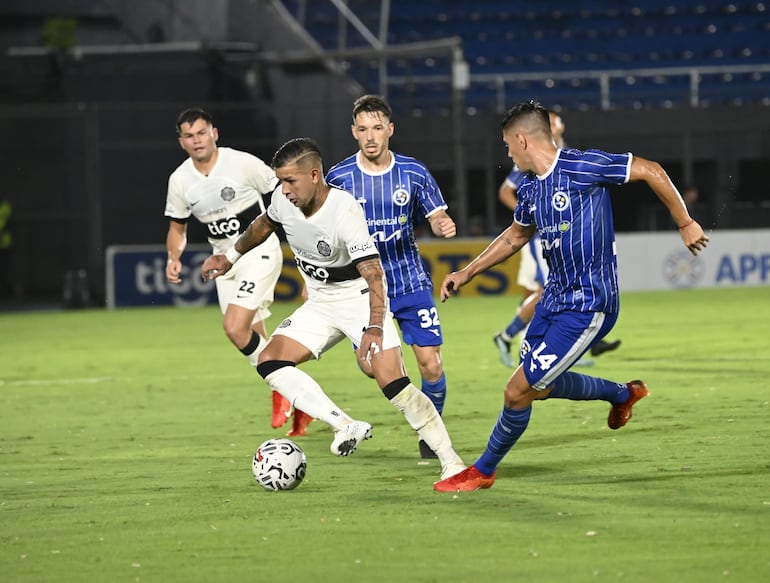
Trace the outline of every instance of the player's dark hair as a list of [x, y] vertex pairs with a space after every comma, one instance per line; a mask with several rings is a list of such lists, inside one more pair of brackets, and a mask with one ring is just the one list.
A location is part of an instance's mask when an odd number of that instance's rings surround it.
[[504, 116], [501, 122], [501, 129], [504, 131], [518, 122], [522, 120], [530, 121], [536, 129], [544, 131], [550, 135], [550, 120], [548, 110], [535, 100], [530, 100], [518, 104], [509, 109]]
[[176, 123], [176, 128], [177, 134], [181, 134], [181, 126], [184, 124], [192, 124], [199, 119], [201, 119], [209, 125], [213, 126], [213, 117], [206, 111], [199, 108], [187, 108], [178, 115]]
[[320, 167], [322, 163], [321, 153], [317, 144], [309, 138], [303, 137], [292, 139], [284, 143], [275, 153], [270, 164], [272, 168], [280, 168], [296, 162], [301, 158], [308, 157], [310, 161], [317, 163]]
[[380, 113], [389, 119], [392, 119], [392, 110], [383, 97], [375, 95], [363, 95], [354, 102], [352, 113], [352, 117], [354, 124], [358, 114], [362, 112], [373, 113]]

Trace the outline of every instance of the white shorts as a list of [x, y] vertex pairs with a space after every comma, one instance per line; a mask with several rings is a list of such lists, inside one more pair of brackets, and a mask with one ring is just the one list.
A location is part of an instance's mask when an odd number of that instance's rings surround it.
[[[309, 349], [317, 360], [326, 351], [346, 337], [358, 347], [360, 344], [364, 327], [368, 325], [370, 313], [368, 292], [351, 296], [350, 291], [346, 289], [346, 295], [336, 300], [325, 299], [322, 301], [310, 299], [299, 307], [274, 330], [273, 335], [283, 335], [293, 339]], [[384, 321], [383, 350], [401, 346], [401, 341], [390, 312], [386, 310], [386, 316]], [[362, 283], [362, 289], [367, 290], [366, 286]]]
[[517, 278], [518, 285], [530, 291], [537, 291], [541, 286], [536, 280], [536, 274], [537, 266], [536, 261], [530, 249], [530, 245], [525, 245], [520, 251], [520, 261]]
[[517, 280], [518, 284], [528, 290], [533, 292], [538, 290], [543, 287], [548, 276], [548, 267], [546, 262], [542, 255], [540, 239], [539, 235], [535, 234], [525, 247], [520, 250], [520, 262]]
[[271, 314], [269, 307], [274, 302], [274, 290], [282, 269], [283, 259], [280, 243], [277, 237], [273, 235], [266, 241], [240, 257], [228, 273], [215, 279], [219, 304], [224, 315], [228, 305], [233, 304], [255, 312], [254, 322], [266, 320]]

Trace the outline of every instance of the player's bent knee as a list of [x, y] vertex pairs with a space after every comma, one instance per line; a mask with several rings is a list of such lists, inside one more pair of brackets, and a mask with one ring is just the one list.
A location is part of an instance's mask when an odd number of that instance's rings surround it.
[[438, 381], [441, 377], [443, 373], [443, 367], [441, 363], [432, 363], [424, 365], [418, 363], [418, 366], [421, 378], [429, 382], [434, 383]]
[[225, 321], [223, 325], [223, 329], [225, 334], [230, 341], [237, 346], [240, 346], [248, 342], [251, 336], [251, 328], [245, 328], [231, 324]]
[[538, 399], [538, 391], [537, 391], [528, 385], [522, 386], [516, 383], [512, 379], [506, 386], [504, 393], [505, 402], [507, 407], [512, 408], [523, 408], [529, 406], [534, 400]]

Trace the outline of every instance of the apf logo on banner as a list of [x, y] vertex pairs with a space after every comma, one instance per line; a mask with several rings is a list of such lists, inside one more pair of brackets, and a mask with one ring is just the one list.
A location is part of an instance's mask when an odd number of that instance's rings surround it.
[[622, 291], [631, 291], [766, 285], [770, 282], [770, 229], [757, 229], [753, 230], [728, 230], [711, 232], [708, 247], [695, 257], [683, 245], [678, 233], [640, 233], [620, 234], [616, 237], [619, 279]]
[[703, 278], [704, 272], [703, 262], [699, 256], [693, 256], [686, 248], [673, 252], [664, 258], [663, 265], [663, 277], [670, 283], [672, 287], [679, 288], [687, 288], [697, 286]]
[[716, 276], [716, 284], [767, 284], [770, 280], [770, 252], [765, 253], [739, 253], [735, 255], [724, 254], [719, 261]]

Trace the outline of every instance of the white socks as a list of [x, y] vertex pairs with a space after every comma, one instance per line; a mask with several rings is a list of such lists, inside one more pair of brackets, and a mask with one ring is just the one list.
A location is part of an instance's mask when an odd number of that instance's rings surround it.
[[260, 335], [259, 334], [260, 342], [256, 350], [250, 354], [246, 355], [247, 358], [251, 365], [256, 368], [258, 362], [259, 356], [265, 347], [267, 343], [267, 339]]
[[442, 478], [453, 475], [465, 468], [463, 461], [454, 450], [449, 436], [442, 419], [430, 399], [411, 383], [391, 399], [391, 403], [402, 412], [409, 423], [418, 433], [420, 437], [437, 455], [442, 466]]
[[330, 425], [335, 431], [353, 420], [339, 408], [324, 392], [318, 383], [306, 373], [293, 366], [285, 366], [265, 376], [265, 380], [272, 389], [277, 391], [285, 398], [291, 402], [295, 409], [299, 409], [309, 415]]

